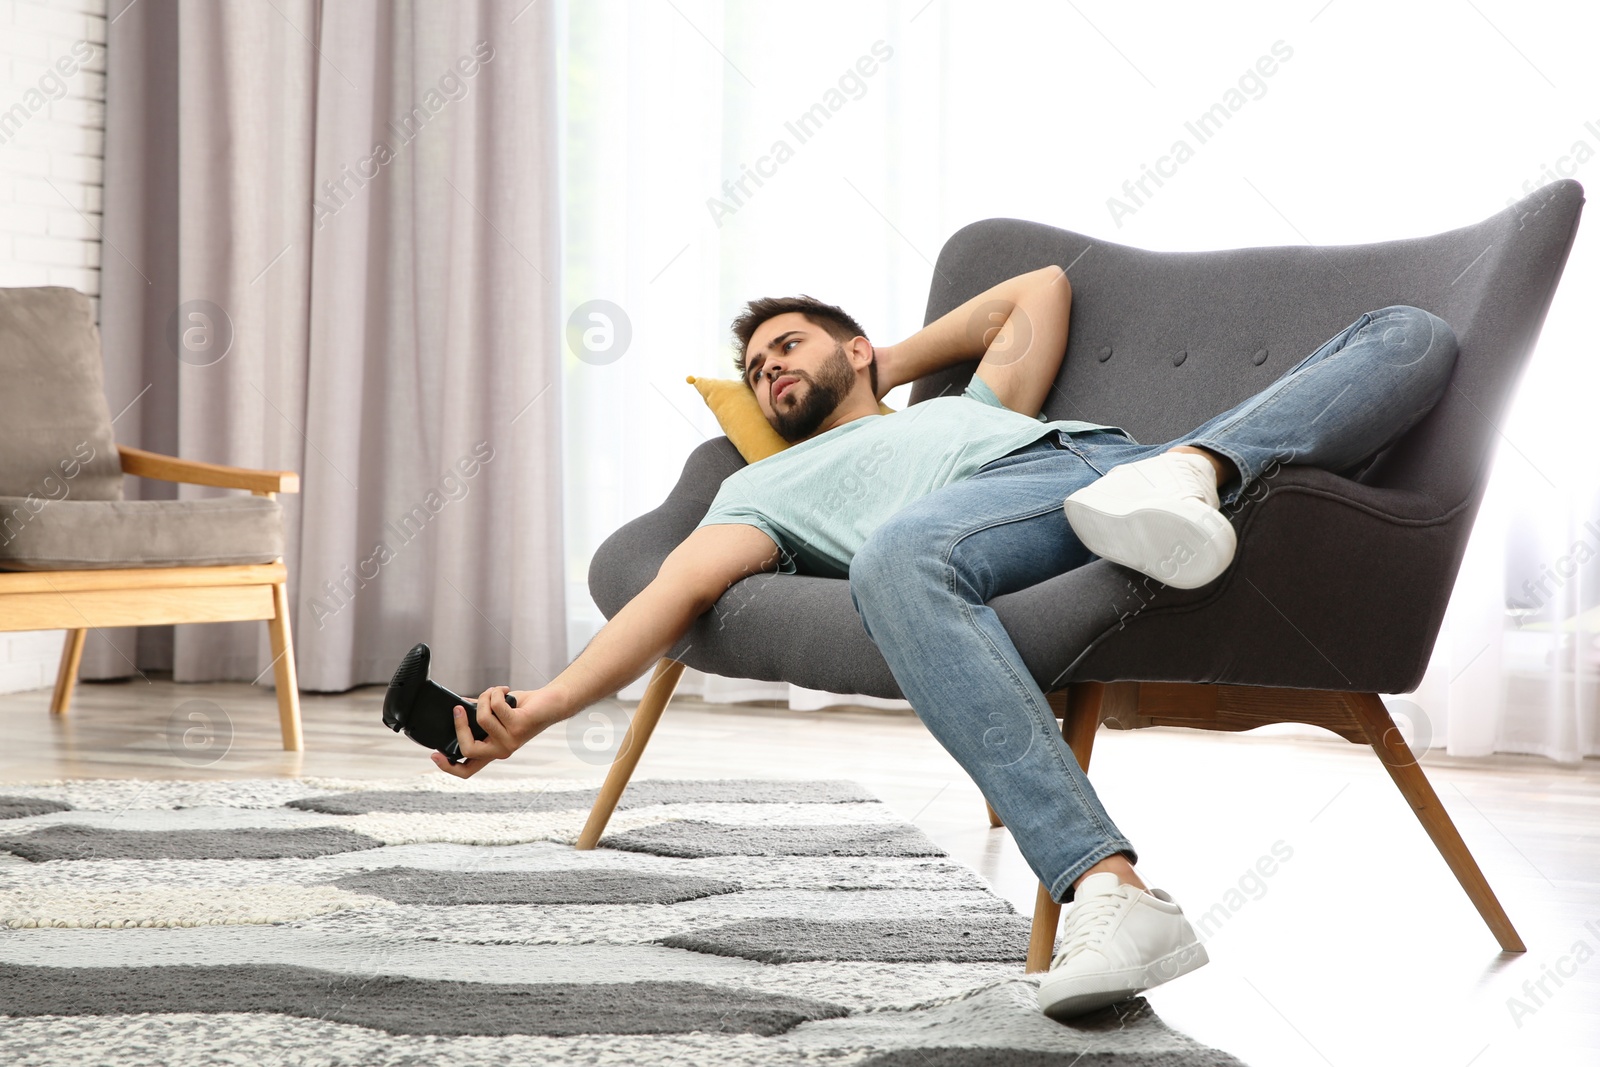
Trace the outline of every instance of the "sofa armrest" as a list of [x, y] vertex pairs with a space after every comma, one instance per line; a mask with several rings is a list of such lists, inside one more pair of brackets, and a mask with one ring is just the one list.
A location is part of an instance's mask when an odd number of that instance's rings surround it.
[[708, 510], [726, 476], [747, 465], [726, 436], [718, 436], [696, 447], [686, 460], [678, 481], [660, 506], [631, 520], [612, 533], [595, 552], [588, 569], [588, 585], [592, 599], [609, 620], [654, 578], [663, 560], [692, 532]]
[[1298, 465], [1284, 465], [1266, 475], [1246, 492], [1249, 502], [1235, 509], [1246, 522], [1240, 534], [1247, 534], [1250, 511], [1264, 504], [1274, 492], [1287, 491], [1301, 492], [1323, 497], [1397, 526], [1430, 525], [1446, 521], [1462, 506], [1461, 502], [1447, 502], [1427, 492], [1366, 484], [1320, 468]]
[[1017, 642], [1034, 673], [1059, 681], [1176, 681], [1383, 692], [1408, 692], [1420, 678], [1438, 632], [1479, 496], [1451, 503], [1422, 492], [1363, 484], [1311, 467], [1285, 466], [1267, 482], [1264, 490], [1231, 517], [1240, 538], [1236, 560], [1218, 581], [1196, 590], [1176, 590], [1102, 561], [1013, 595], [1016, 604], [994, 603], [1003, 620], [1028, 629], [1028, 612], [1058, 615], [1050, 626]]
[[256, 470], [193, 461], [118, 445], [123, 474], [156, 480], [224, 488], [244, 489], [257, 493], [296, 493], [300, 490], [297, 472]]

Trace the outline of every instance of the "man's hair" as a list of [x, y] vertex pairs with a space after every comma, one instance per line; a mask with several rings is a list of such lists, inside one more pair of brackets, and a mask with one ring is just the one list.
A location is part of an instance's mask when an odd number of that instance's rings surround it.
[[[734, 362], [742, 380], [746, 379], [748, 346], [755, 331], [763, 322], [782, 314], [799, 311], [810, 323], [823, 329], [840, 344], [857, 336], [865, 336], [865, 332], [856, 320], [840, 308], [804, 294], [794, 297], [767, 297], [751, 301], [733, 321], [732, 328], [739, 349]], [[869, 365], [870, 386], [875, 396], [877, 388], [877, 368], [875, 357]]]

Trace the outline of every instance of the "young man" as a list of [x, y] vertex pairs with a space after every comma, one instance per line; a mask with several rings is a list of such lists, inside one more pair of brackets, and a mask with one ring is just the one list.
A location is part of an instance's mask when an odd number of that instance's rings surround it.
[[[462, 765], [435, 754], [439, 768], [465, 778], [639, 676], [740, 578], [771, 569], [846, 577], [861, 620], [918, 716], [975, 780], [1054, 899], [1070, 903], [1051, 969], [1041, 980], [1040, 1006], [1056, 1019], [1081, 1014], [1179, 976], [1208, 962], [1204, 948], [1171, 895], [1140, 880], [1135, 849], [1112, 822], [1059, 732], [1051, 708], [987, 601], [1103, 557], [1180, 588], [1196, 588], [1216, 579], [1234, 558], [1234, 531], [1222, 512], [1274, 463], [1295, 462], [1347, 473], [1389, 445], [1426, 414], [1445, 390], [1456, 354], [1456, 339], [1444, 320], [1416, 308], [1396, 305], [1363, 314], [1261, 392], [1171, 443], [1141, 446], [1119, 428], [1074, 421], [1043, 422], [1038, 414], [1058, 375], [1067, 340], [1072, 290], [1062, 269], [1052, 266], [1009, 279], [961, 305], [899, 344], [875, 348], [845, 312], [807, 297], [753, 301], [735, 321], [739, 368], [769, 422], [793, 447], [728, 476], [698, 528], [667, 557], [656, 578], [608, 623], [574, 662], [544, 689], [515, 693], [514, 709], [499, 686], [482, 694], [477, 717], [488, 739], [474, 741], [461, 708], [455, 710]], [[884, 417], [877, 401], [897, 385], [981, 356], [974, 378], [962, 396], [937, 397]]]

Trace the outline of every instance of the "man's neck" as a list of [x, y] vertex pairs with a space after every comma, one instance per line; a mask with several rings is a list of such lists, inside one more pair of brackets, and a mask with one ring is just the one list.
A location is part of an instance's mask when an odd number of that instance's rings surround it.
[[808, 440], [857, 419], [881, 414], [878, 409], [878, 402], [868, 394], [859, 391], [852, 394], [848, 400], [837, 407], [812, 434], [801, 440]]

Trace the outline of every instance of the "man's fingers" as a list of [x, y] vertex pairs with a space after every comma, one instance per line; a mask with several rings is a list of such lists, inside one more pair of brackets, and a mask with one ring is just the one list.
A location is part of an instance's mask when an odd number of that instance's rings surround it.
[[469, 715], [463, 705], [456, 705], [453, 710], [454, 727], [457, 735], [458, 745], [462, 755], [471, 756], [475, 754], [473, 750], [479, 743], [473, 735], [469, 724], [470, 720]]
[[459, 778], [469, 778], [492, 760], [484, 758], [472, 758], [460, 764], [454, 764], [442, 753], [436, 752], [432, 754], [433, 763], [443, 771]]
[[446, 755], [441, 752], [436, 751], [430, 754], [430, 758], [436, 767], [445, 772], [458, 777], [466, 777], [471, 773], [466, 770], [464, 765], [453, 764]]
[[[484, 691], [477, 702], [475, 715], [469, 719], [469, 714], [462, 705], [457, 705], [453, 710], [459, 750], [464, 757], [480, 757], [486, 761], [508, 757], [518, 747], [504, 722], [495, 714], [494, 701], [499, 700], [501, 708], [509, 715], [511, 708], [504, 703], [502, 693], [510, 691], [503, 687]], [[470, 725], [473, 721], [488, 736], [483, 740], [476, 739]]]
[[484, 693], [478, 705], [479, 710], [478, 723], [495, 743], [508, 755], [515, 750], [517, 745], [502, 714], [508, 717], [512, 709], [503, 696], [510, 691], [507, 687], [497, 687]]
[[[435, 764], [457, 777], [468, 777], [492, 760], [506, 758], [518, 747], [505, 720], [499, 717], [502, 712], [509, 716], [512, 709], [504, 700], [510, 688], [502, 686], [485, 690], [478, 699], [475, 713], [469, 714], [464, 705], [457, 705], [451, 710], [460, 754], [468, 759], [462, 764], [452, 764], [441, 753], [434, 757]], [[472, 728], [473, 721], [487, 736], [483, 741], [475, 737]]]

